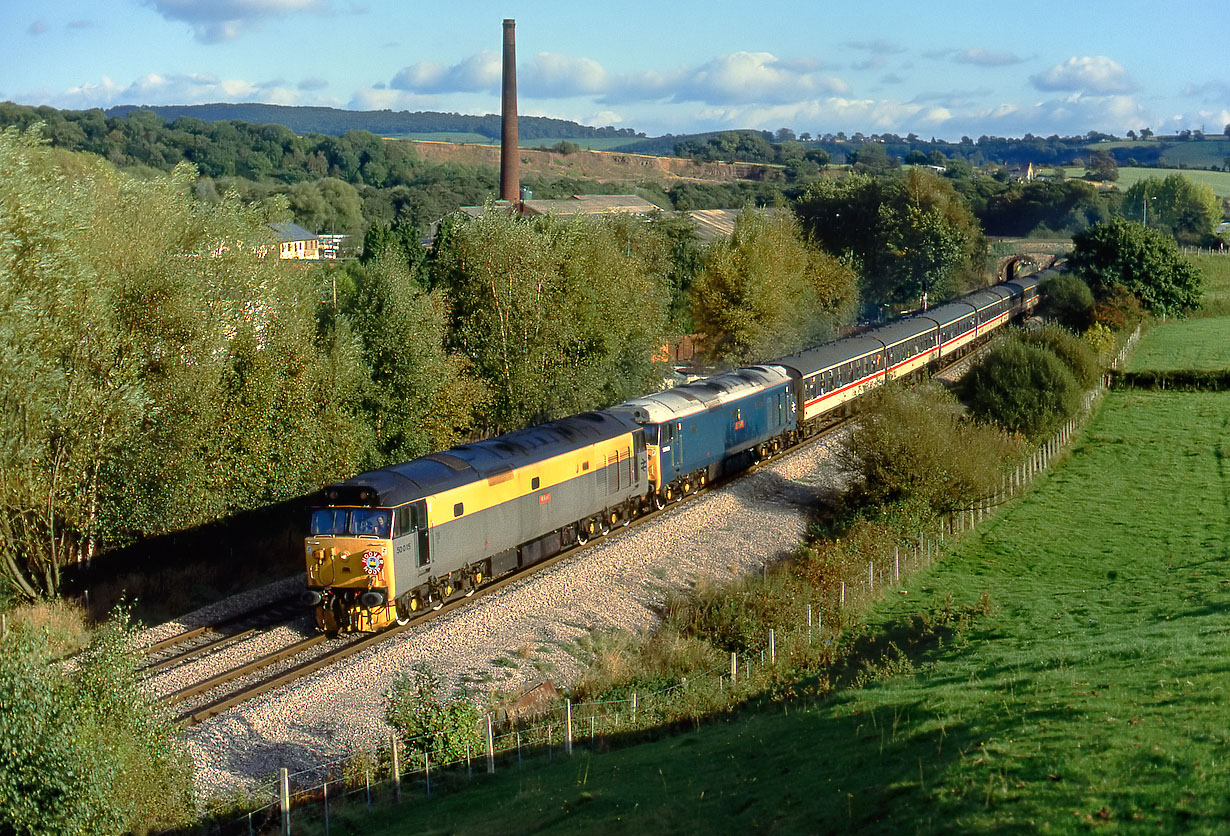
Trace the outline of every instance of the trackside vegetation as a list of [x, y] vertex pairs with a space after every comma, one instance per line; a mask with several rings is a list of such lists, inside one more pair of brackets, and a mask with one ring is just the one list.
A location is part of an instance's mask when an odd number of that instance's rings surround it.
[[0, 833], [40, 835], [146, 833], [184, 824], [193, 820], [192, 763], [167, 713], [140, 687], [136, 656], [131, 653], [134, 631], [127, 626], [127, 613], [117, 611], [78, 654], [66, 658], [63, 632], [48, 630], [48, 623], [19, 618], [5, 640], [0, 657], [0, 779]]

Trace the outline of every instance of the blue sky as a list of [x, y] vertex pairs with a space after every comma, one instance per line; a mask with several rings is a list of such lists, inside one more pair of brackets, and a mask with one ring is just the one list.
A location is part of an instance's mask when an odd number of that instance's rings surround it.
[[735, 3], [687, 0], [629, 0], [600, 4], [546, 0], [133, 0], [3, 0], [6, 24], [0, 31], [0, 99], [72, 109], [130, 104], [185, 104], [247, 101], [359, 109], [434, 110], [477, 114], [498, 112], [502, 19], [516, 19], [520, 113], [632, 128], [651, 135], [737, 128], [791, 129], [798, 133], [916, 133], [925, 138], [1112, 133], [1148, 127], [1161, 134], [1189, 128], [1219, 134], [1230, 120], [1230, 14], [1225, 0], [1041, 0], [1008, 3], [883, 0], [866, 3], [781, 0]]

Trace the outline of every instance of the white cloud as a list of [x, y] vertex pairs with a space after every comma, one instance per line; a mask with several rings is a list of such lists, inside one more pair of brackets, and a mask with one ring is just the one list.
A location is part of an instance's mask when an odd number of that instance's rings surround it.
[[160, 14], [168, 20], [185, 22], [192, 26], [195, 39], [203, 43], [216, 43], [236, 39], [248, 28], [262, 19], [306, 12], [322, 12], [328, 10], [328, 0], [146, 0]]
[[1104, 56], [1091, 57], [1075, 57], [1044, 72], [1030, 77], [1030, 80], [1037, 89], [1045, 91], [1082, 91], [1092, 94], [1107, 95], [1134, 92], [1138, 87], [1121, 64]]
[[795, 64], [781, 61], [770, 52], [738, 52], [716, 58], [679, 79], [680, 87], [673, 92], [672, 98], [677, 101], [695, 101], [713, 105], [800, 102], [822, 95], [845, 94], [849, 92], [849, 85], [839, 79], [800, 71]]
[[611, 76], [598, 62], [591, 59], [544, 52], [536, 54], [527, 66], [518, 68], [518, 80], [519, 92], [524, 91], [525, 95], [546, 98], [565, 98], [577, 95], [594, 95], [606, 92], [611, 87]]
[[486, 92], [499, 90], [502, 67], [500, 55], [492, 51], [483, 51], [449, 67], [435, 62], [421, 62], [404, 68], [397, 73], [388, 85], [394, 89], [420, 94], [467, 92]]
[[957, 51], [952, 58], [954, 62], [986, 67], [1006, 66], [1021, 63], [1024, 59], [1011, 52], [1000, 52], [990, 51], [979, 48], [970, 48]]

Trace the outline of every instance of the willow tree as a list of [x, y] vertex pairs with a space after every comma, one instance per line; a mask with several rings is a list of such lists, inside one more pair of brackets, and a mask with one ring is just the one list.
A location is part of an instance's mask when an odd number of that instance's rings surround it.
[[510, 430], [534, 422], [607, 405], [650, 389], [661, 375], [652, 358], [664, 343], [669, 295], [665, 281], [652, 273], [621, 230], [626, 221], [599, 217], [519, 218], [489, 208], [479, 217], [452, 220], [437, 239], [432, 269], [434, 285], [444, 288], [453, 300], [451, 345], [471, 361], [474, 372], [490, 393], [489, 423], [493, 430]]
[[835, 335], [835, 327], [849, 320], [857, 297], [855, 273], [833, 257], [804, 242], [798, 223], [789, 213], [760, 211], [748, 208], [738, 216], [731, 239], [715, 241], [707, 250], [703, 268], [691, 289], [693, 319], [706, 340], [707, 352], [715, 362], [736, 365], [761, 361], [821, 343]]

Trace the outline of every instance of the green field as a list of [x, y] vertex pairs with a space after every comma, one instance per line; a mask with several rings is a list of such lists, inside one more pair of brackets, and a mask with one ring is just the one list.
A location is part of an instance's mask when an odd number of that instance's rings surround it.
[[[417, 833], [487, 834], [498, 815], [500, 833], [1021, 833], [1225, 833], [1230, 817], [1230, 413], [1230, 394], [1112, 392], [1067, 462], [928, 573], [914, 578], [868, 615], [866, 631], [915, 649], [892, 664], [878, 681], [818, 703], [800, 699], [754, 707], [653, 742], [593, 755], [581, 747], [573, 758], [505, 767], [494, 776], [477, 775], [467, 788], [368, 815], [358, 802], [353, 816], [335, 809], [332, 832], [375, 836]], [[963, 630], [936, 631], [937, 612], [966, 605], [978, 615]]]
[[1209, 316], [1230, 316], [1230, 256], [1214, 255], [1190, 255], [1189, 260], [1201, 270], [1205, 277], [1202, 309], [1200, 313]]
[[1128, 365], [1129, 371], [1215, 370], [1230, 369], [1230, 317], [1210, 317], [1181, 321], [1170, 321], [1156, 324], [1142, 338], [1138, 349]]
[[[1148, 168], [1137, 168], [1119, 167], [1119, 180], [1115, 183], [1119, 190], [1125, 191], [1141, 180], [1148, 178], [1162, 179], [1171, 174], [1181, 174], [1196, 183], [1204, 183], [1210, 186], [1216, 195], [1224, 199], [1230, 197], [1230, 172], [1195, 169]], [[1085, 173], [1085, 168], [1064, 168], [1067, 176], [1073, 178], [1082, 178]]]

